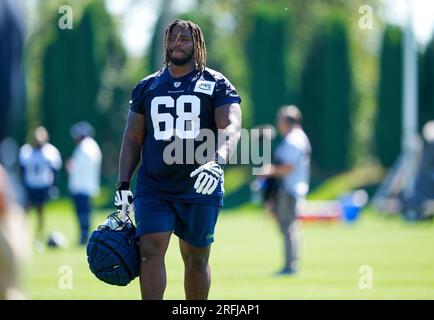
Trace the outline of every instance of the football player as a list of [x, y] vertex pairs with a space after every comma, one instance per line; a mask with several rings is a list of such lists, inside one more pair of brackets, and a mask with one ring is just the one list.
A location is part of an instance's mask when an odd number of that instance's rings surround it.
[[[129, 189], [133, 173], [141, 160], [134, 199], [135, 217], [141, 259], [140, 272], [141, 295], [143, 299], [163, 299], [166, 284], [165, 255], [172, 232], [179, 237], [179, 243], [185, 269], [185, 293], [187, 299], [207, 299], [211, 280], [208, 262], [211, 244], [214, 240], [214, 230], [219, 212], [223, 204], [223, 167], [236, 147], [240, 136], [241, 122], [240, 98], [232, 84], [220, 73], [206, 67], [206, 49], [204, 37], [200, 27], [191, 21], [175, 20], [167, 28], [164, 35], [165, 53], [165, 67], [140, 81], [133, 89], [129, 112], [120, 153], [118, 187], [115, 198], [115, 208], [127, 213], [131, 212], [133, 195]], [[188, 142], [193, 142], [195, 154], [204, 139], [203, 132], [214, 132], [213, 141], [208, 141], [214, 148], [206, 157], [206, 161], [198, 161], [197, 156], [191, 163], [184, 159], [191, 153], [185, 152], [182, 163], [169, 161], [167, 149], [177, 139], [185, 148]]]

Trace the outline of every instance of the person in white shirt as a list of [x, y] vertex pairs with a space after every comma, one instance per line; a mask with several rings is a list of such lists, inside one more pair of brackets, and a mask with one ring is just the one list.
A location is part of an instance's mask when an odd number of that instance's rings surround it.
[[311, 148], [309, 140], [302, 128], [301, 123], [301, 113], [296, 106], [283, 106], [279, 111], [277, 117], [277, 128], [283, 139], [277, 147], [274, 153], [274, 158], [275, 164], [265, 165], [261, 174], [266, 177], [274, 177], [278, 180], [277, 194], [274, 199], [273, 210], [277, 217], [284, 241], [285, 255], [285, 259], [284, 268], [277, 273], [283, 275], [296, 273], [298, 268], [299, 248], [300, 237], [301, 235], [300, 225], [297, 220], [297, 208], [299, 204], [306, 196], [309, 190]]
[[102, 157], [101, 151], [97, 143], [92, 137], [94, 133], [93, 127], [88, 123], [83, 121], [78, 123], [71, 127], [71, 136], [75, 139], [76, 146], [71, 158], [68, 162], [67, 167], [69, 175], [68, 185], [69, 191], [73, 199], [77, 215], [80, 228], [80, 244], [86, 245], [89, 237], [89, 231], [91, 207], [91, 198], [97, 196], [100, 191], [100, 180]]
[[55, 183], [56, 177], [62, 165], [62, 161], [60, 153], [57, 148], [48, 143], [49, 137], [47, 130], [42, 126], [35, 129], [32, 144], [26, 144], [20, 148], [19, 157], [19, 161], [21, 172], [21, 179], [27, 196], [26, 207], [27, 212], [31, 207], [35, 207], [38, 214], [38, 221], [36, 233], [36, 237], [40, 239], [43, 237], [44, 227], [44, 205], [50, 197], [50, 193]]

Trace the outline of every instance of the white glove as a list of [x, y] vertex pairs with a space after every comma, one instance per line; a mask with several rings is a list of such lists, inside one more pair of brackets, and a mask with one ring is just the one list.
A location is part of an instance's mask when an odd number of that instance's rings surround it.
[[127, 189], [126, 190], [118, 189], [115, 194], [115, 206], [118, 211], [128, 215], [133, 211], [133, 195], [131, 191]]
[[190, 177], [194, 177], [198, 175], [194, 187], [197, 193], [208, 194], [212, 194], [217, 187], [220, 180], [223, 174], [223, 170], [218, 163], [211, 161], [201, 166], [195, 170], [190, 174]]

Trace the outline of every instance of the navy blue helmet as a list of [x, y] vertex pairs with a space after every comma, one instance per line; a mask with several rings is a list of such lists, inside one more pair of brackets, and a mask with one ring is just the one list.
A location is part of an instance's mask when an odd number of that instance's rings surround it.
[[139, 256], [137, 239], [136, 234], [136, 229], [134, 225], [130, 220], [125, 222], [118, 220], [121, 225], [114, 229], [107, 225], [100, 225], [97, 230], [93, 231], [90, 237], [87, 247], [87, 257], [90, 269], [95, 276], [100, 280], [111, 285], [126, 286], [139, 275]]

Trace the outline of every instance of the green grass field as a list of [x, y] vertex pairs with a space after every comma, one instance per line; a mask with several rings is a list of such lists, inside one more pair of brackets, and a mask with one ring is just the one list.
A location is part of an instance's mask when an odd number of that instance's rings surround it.
[[[341, 222], [304, 223], [300, 271], [294, 277], [276, 277], [272, 274], [280, 267], [282, 246], [275, 222], [255, 207], [247, 206], [234, 211], [222, 211], [216, 229], [216, 240], [213, 245], [211, 258], [212, 282], [209, 299], [419, 299], [434, 299], [434, 224], [406, 224], [398, 218], [386, 218], [366, 210], [356, 224], [348, 225]], [[71, 205], [63, 203], [56, 203], [49, 206], [47, 216], [47, 232], [58, 230], [70, 240], [70, 245], [65, 249], [46, 249], [41, 252], [34, 251], [31, 263], [27, 266], [23, 284], [27, 296], [32, 299], [140, 299], [138, 280], [126, 287], [109, 286], [96, 279], [89, 271], [86, 260], [85, 249], [76, 245], [77, 231], [76, 222]], [[184, 299], [183, 284], [183, 265], [178, 249], [178, 240], [173, 236], [166, 260], [168, 278], [165, 299]], [[360, 267], [366, 265], [372, 268], [372, 289], [359, 289], [359, 281], [363, 274], [359, 273]], [[60, 289], [64, 276], [65, 267], [72, 271], [72, 289]], [[99, 212], [93, 215], [94, 226], [102, 222], [108, 212]], [[33, 226], [36, 219], [32, 213], [30, 221]]]

